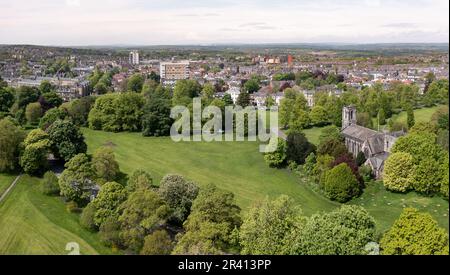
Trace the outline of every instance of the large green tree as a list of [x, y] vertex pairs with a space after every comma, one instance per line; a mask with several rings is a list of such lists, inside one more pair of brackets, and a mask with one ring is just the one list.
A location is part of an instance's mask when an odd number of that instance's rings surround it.
[[5, 172], [12, 171], [18, 168], [20, 151], [21, 151], [21, 143], [23, 142], [25, 135], [23, 131], [18, 127], [9, 119], [2, 119], [0, 122], [0, 172]]
[[119, 165], [115, 158], [114, 152], [111, 148], [107, 147], [99, 147], [94, 153], [92, 159], [92, 166], [96, 173], [97, 177], [99, 183], [102, 183], [116, 180], [120, 172]]
[[405, 192], [411, 189], [413, 183], [414, 165], [412, 156], [409, 153], [399, 152], [393, 154], [389, 156], [385, 163], [383, 174], [383, 182], [385, 187], [390, 190], [400, 192]]
[[286, 238], [298, 225], [302, 219], [300, 216], [300, 209], [295, 206], [293, 200], [288, 197], [283, 195], [272, 201], [266, 200], [258, 204], [251, 208], [245, 217], [239, 232], [239, 236], [240, 244], [242, 248], [241, 253], [252, 255], [278, 255], [286, 253]]
[[52, 151], [57, 157], [61, 157], [63, 160], [68, 161], [76, 155], [80, 153], [85, 153], [87, 150], [87, 146], [84, 140], [84, 137], [79, 128], [70, 121], [57, 120], [46, 130], [49, 135]]
[[324, 180], [320, 182], [322, 183], [326, 196], [332, 200], [335, 200], [339, 202], [345, 202], [349, 200], [359, 194], [360, 190], [358, 181], [349, 166], [345, 163], [341, 163], [325, 173]]
[[113, 217], [118, 218], [118, 208], [120, 204], [124, 202], [127, 198], [127, 192], [123, 186], [116, 182], [108, 182], [102, 186], [100, 191], [95, 199], [90, 203], [94, 205], [96, 210], [94, 216], [94, 222], [96, 226], [100, 227], [102, 223], [106, 221], [109, 217]]
[[180, 225], [185, 221], [189, 214], [191, 209], [192, 204], [195, 199], [198, 195], [199, 189], [194, 183], [186, 180], [181, 176], [176, 175], [167, 175], [161, 180], [159, 188], [159, 193], [171, 209], [172, 213], [168, 220]]
[[384, 235], [380, 242], [380, 246], [382, 254], [389, 255], [449, 255], [449, 239], [448, 234], [444, 228], [439, 227], [436, 221], [432, 218], [430, 214], [420, 212], [416, 209], [410, 208], [405, 208], [397, 221], [395, 221], [393, 225]]
[[215, 185], [209, 184], [200, 190], [199, 194], [192, 206], [191, 213], [184, 225], [185, 233], [179, 237], [179, 240], [173, 252], [175, 254], [199, 254], [203, 255], [208, 254], [221, 254], [232, 251], [235, 247], [235, 241], [233, 238], [233, 232], [241, 225], [240, 208], [235, 204], [233, 193], [217, 189]]

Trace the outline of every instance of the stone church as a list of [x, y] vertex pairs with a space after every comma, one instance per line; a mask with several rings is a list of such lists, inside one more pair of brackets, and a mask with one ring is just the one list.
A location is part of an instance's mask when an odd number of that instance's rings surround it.
[[356, 108], [353, 106], [347, 106], [343, 108], [342, 117], [342, 134], [345, 139], [345, 144], [349, 152], [356, 158], [359, 152], [363, 152], [367, 160], [365, 164], [371, 167], [374, 175], [377, 179], [381, 179], [385, 161], [388, 157], [392, 147], [398, 138], [406, 133], [402, 131], [398, 132], [380, 132], [357, 125], [356, 112]]

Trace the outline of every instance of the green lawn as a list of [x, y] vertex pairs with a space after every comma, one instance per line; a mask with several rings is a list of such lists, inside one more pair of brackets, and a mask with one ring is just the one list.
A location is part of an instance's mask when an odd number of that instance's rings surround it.
[[[436, 106], [427, 108], [423, 108], [414, 110], [414, 114], [415, 122], [428, 122], [431, 120], [432, 116], [437, 110], [446, 105], [438, 105], [440, 106]], [[399, 121], [400, 122], [406, 124], [407, 122], [407, 114], [404, 110], [404, 112], [400, 112], [399, 114], [393, 115], [391, 119], [395, 122]], [[375, 130], [377, 127], [377, 118], [373, 118], [373, 123]]]
[[12, 183], [17, 176], [18, 175], [2, 174], [0, 172], [0, 197]]
[[65, 249], [68, 242], [75, 242], [79, 244], [81, 254], [109, 254], [110, 250], [102, 246], [99, 242], [98, 236], [81, 228], [78, 214], [68, 213], [63, 202], [57, 197], [49, 197], [41, 194], [38, 189], [39, 179], [23, 176], [5, 200], [0, 203], [0, 255], [3, 254], [69, 254]]
[[309, 142], [317, 146], [319, 145], [319, 138], [324, 127], [312, 127], [314, 128], [306, 129], [302, 130]]
[[[300, 205], [306, 215], [323, 211], [328, 211], [340, 205], [330, 201], [311, 188], [312, 184], [304, 177], [297, 176], [288, 171], [269, 168], [264, 161], [263, 157], [258, 151], [258, 144], [251, 142], [219, 142], [207, 143], [189, 142], [175, 143], [169, 138], [145, 138], [137, 133], [109, 133], [83, 129], [88, 145], [88, 149], [91, 154], [99, 146], [108, 145], [114, 148], [117, 159], [123, 172], [130, 173], [137, 168], [141, 168], [151, 172], [154, 176], [157, 182], [167, 173], [177, 173], [185, 176], [201, 185], [211, 182], [226, 190], [232, 191], [236, 195], [237, 203], [246, 211], [251, 204], [260, 200], [267, 196], [273, 198], [282, 194], [289, 195]], [[350, 203], [363, 204], [377, 221], [377, 229], [381, 232], [389, 228], [398, 217], [404, 205], [410, 205], [429, 212], [437, 219], [442, 226], [448, 229], [448, 221], [444, 215], [448, 215], [448, 202], [438, 198], [429, 198], [413, 193], [405, 195], [388, 192], [379, 183], [368, 186], [362, 198]], [[442, 210], [435, 213], [436, 208]], [[312, 131], [319, 132], [318, 128]]]
[[360, 205], [367, 209], [373, 217], [375, 217], [377, 221], [377, 229], [380, 233], [388, 229], [399, 216], [403, 208], [408, 207], [412, 207], [429, 213], [438, 221], [439, 225], [449, 230], [449, 202], [440, 197], [426, 197], [412, 192], [405, 194], [394, 193], [386, 190], [381, 182], [373, 182], [368, 184], [362, 196], [350, 202], [352, 204]]
[[338, 205], [315, 193], [307, 187], [299, 184], [296, 176], [286, 170], [270, 169], [259, 152], [259, 144], [255, 142], [185, 142], [175, 143], [169, 138], [144, 138], [140, 133], [109, 133], [84, 129], [83, 130], [90, 154], [97, 148], [106, 144], [112, 146], [114, 150], [122, 171], [128, 174], [139, 168], [144, 169], [152, 173], [158, 183], [165, 174], [174, 173], [182, 175], [196, 182], [201, 186], [210, 183], [214, 183], [220, 187], [235, 194], [237, 203], [246, 210], [251, 204], [268, 196], [273, 198], [285, 193], [294, 198], [302, 207], [305, 213], [310, 214], [322, 210], [330, 210]]

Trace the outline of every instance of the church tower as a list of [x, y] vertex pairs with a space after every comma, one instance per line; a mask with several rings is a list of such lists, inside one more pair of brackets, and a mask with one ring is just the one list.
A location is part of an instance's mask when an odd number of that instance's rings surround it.
[[342, 116], [342, 129], [343, 129], [351, 125], [355, 125], [357, 124], [356, 113], [356, 108], [353, 106], [345, 106], [343, 107]]

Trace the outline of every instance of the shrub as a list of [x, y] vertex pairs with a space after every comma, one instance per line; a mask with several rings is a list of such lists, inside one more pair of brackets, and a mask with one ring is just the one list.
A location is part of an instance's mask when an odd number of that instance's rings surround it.
[[94, 204], [93, 203], [89, 203], [83, 210], [81, 215], [80, 218], [80, 224], [85, 228], [91, 231], [95, 231], [99, 229], [98, 228], [95, 223], [94, 221], [94, 217], [97, 210]]
[[334, 200], [340, 202], [345, 202], [358, 195], [360, 191], [358, 182], [352, 171], [346, 163], [342, 163], [326, 172], [324, 176], [323, 187], [326, 194], [329, 199]]
[[53, 172], [49, 171], [44, 174], [44, 175], [41, 186], [41, 192], [46, 195], [58, 195], [60, 191], [58, 180], [57, 176]]
[[169, 255], [173, 248], [173, 243], [168, 233], [164, 230], [158, 230], [151, 234], [146, 237], [145, 238], [144, 245], [140, 253], [142, 255]]

